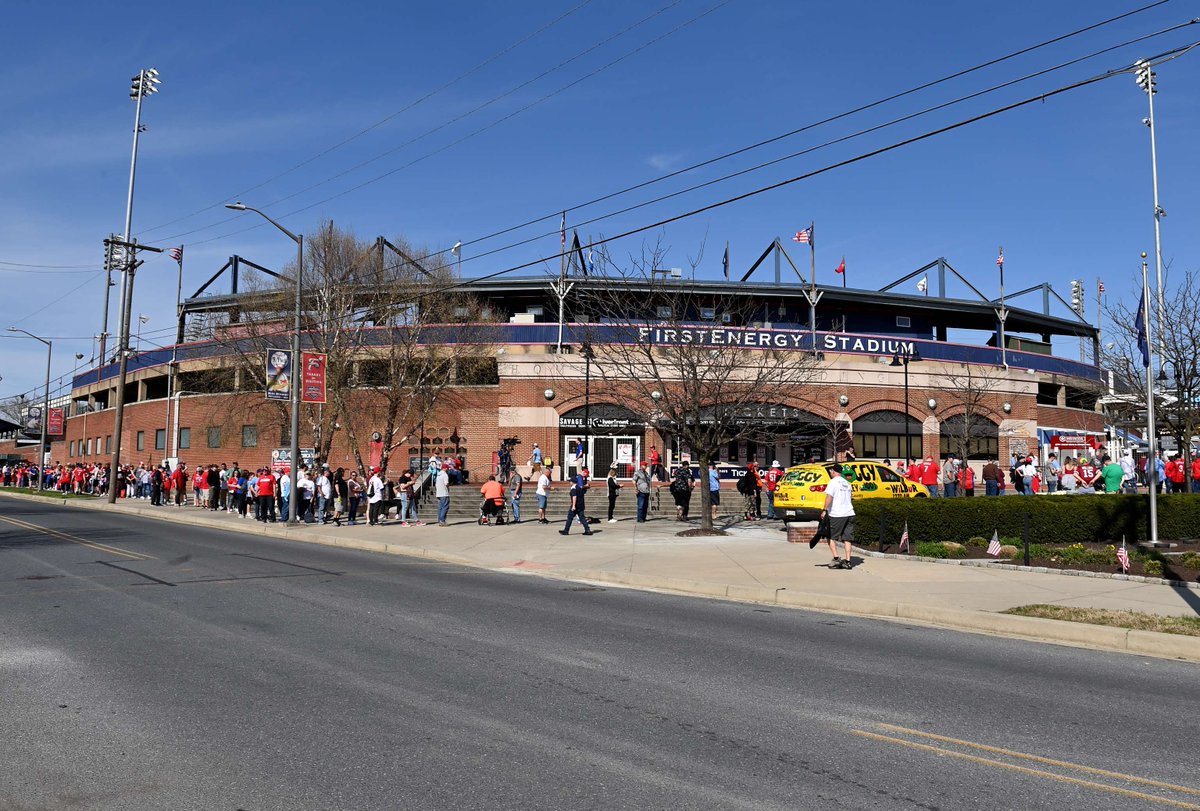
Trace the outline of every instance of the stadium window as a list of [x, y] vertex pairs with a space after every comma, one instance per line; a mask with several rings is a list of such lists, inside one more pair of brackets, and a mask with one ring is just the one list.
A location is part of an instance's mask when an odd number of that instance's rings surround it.
[[670, 319], [673, 315], [673, 309], [669, 306], [658, 306], [656, 310], [657, 318], [662, 319]]
[[156, 429], [155, 434], [155, 450], [165, 450], [166, 446], [166, 429]]
[[86, 447], [88, 457], [91, 456], [93, 452], [92, 447], [93, 449], [92, 439], [88, 437]]
[[911, 328], [911, 318], [908, 316], [896, 316], [896, 327]]
[[207, 448], [221, 448], [221, 427], [209, 427], [207, 430]]
[[257, 426], [253, 425], [242, 425], [242, 447], [248, 448], [257, 447], [258, 443], [258, 433]]
[[[145, 431], [138, 431], [136, 434], [136, 451], [145, 451]], [[90, 441], [89, 443], [89, 454], [90, 452]]]
[[716, 309], [713, 307], [702, 307], [700, 310], [700, 316], [702, 320], [711, 321], [716, 320]]
[[179, 428], [179, 443], [178, 447], [181, 449], [190, 449], [190, 428]]
[[68, 458], [72, 458], [75, 456], [75, 452], [76, 444], [74, 440], [69, 441]]
[[112, 436], [110, 435], [106, 435], [105, 440], [105, 454], [111, 454]]

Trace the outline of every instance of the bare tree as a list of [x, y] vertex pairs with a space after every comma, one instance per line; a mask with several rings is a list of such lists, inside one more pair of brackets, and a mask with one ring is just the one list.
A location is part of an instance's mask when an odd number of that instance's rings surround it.
[[[326, 459], [338, 433], [344, 430], [358, 466], [365, 469], [364, 438], [377, 430], [382, 440], [382, 464], [447, 395], [473, 357], [488, 354], [486, 322], [494, 316], [456, 285], [451, 268], [438, 253], [413, 247], [402, 239], [363, 242], [328, 222], [307, 241], [303, 282], [302, 347], [326, 355], [327, 403], [302, 405], [301, 424], [307, 427], [317, 458]], [[229, 365], [237, 372], [241, 390], [266, 390], [265, 354], [269, 348], [287, 348], [293, 321], [295, 265], [288, 265], [277, 277], [249, 274], [243, 306], [208, 325], [228, 351]], [[285, 435], [289, 422], [289, 402], [261, 400], [253, 408], [270, 409]], [[231, 385], [223, 379], [210, 384], [217, 387]]]
[[[1200, 333], [1193, 327], [1200, 318], [1200, 273], [1188, 270], [1174, 288], [1164, 293], [1164, 325], [1156, 325], [1154, 346], [1150, 347], [1152, 364], [1161, 353], [1162, 365], [1154, 378], [1154, 400], [1156, 423], [1159, 431], [1173, 437], [1184, 459], [1187, 479], [1191, 479], [1191, 440], [1200, 430]], [[1109, 398], [1131, 421], [1145, 418], [1145, 370], [1138, 342], [1137, 317], [1138, 299], [1118, 302], [1106, 309], [1113, 327], [1103, 357], [1105, 366], [1113, 375], [1114, 396]], [[1152, 452], [1158, 447], [1157, 438], [1148, 438]], [[1156, 308], [1151, 305], [1151, 318]]]
[[959, 371], [945, 373], [943, 377], [943, 386], [948, 401], [945, 405], [953, 413], [945, 420], [943, 433], [950, 437], [951, 451], [965, 462], [978, 453], [983, 440], [993, 435], [996, 425], [992, 419], [994, 409], [989, 403], [994, 397], [1001, 384], [1001, 380], [988, 374], [987, 370], [964, 363]]
[[[753, 325], [763, 315], [729, 297], [706, 294], [661, 270], [667, 254], [661, 242], [630, 259], [627, 269], [617, 269], [608, 254], [601, 256], [606, 275], [579, 286], [575, 304], [588, 322], [602, 319], [610, 324], [593, 324], [583, 332], [596, 356], [596, 363], [618, 391], [634, 402], [653, 403], [657, 425], [690, 449], [700, 463], [701, 518], [704, 529], [712, 531], [711, 502], [705, 472], [723, 444], [761, 436], [762, 427], [755, 412], [785, 402], [810, 401], [810, 387], [821, 371], [811, 352], [776, 347], [760, 338], [771, 333]], [[701, 259], [689, 258], [693, 271]]]

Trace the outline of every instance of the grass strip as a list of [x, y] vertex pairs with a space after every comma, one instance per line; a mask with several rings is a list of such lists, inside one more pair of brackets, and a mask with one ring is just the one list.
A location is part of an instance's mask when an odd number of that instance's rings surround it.
[[1080, 608], [1043, 604], [1033, 604], [1009, 609], [1003, 613], [1124, 628], [1177, 634], [1200, 637], [1200, 617], [1159, 616], [1142, 612], [1119, 610]]

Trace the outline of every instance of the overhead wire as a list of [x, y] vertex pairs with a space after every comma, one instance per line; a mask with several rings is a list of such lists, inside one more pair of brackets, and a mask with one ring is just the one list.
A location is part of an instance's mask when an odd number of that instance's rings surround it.
[[[486, 67], [590, 4], [594, 0], [584, 0], [576, 5], [483, 60], [457, 76], [414, 100], [392, 113], [287, 169], [230, 196], [238, 197], [263, 187], [337, 150], [418, 106]], [[141, 233], [145, 234], [166, 227], [222, 205], [226, 199], [203, 207], [176, 219], [145, 229]]]
[[[742, 201], [942, 135], [1036, 103], [1042, 103], [1051, 98], [1136, 70], [1135, 63], [1117, 68], [974, 115], [969, 117], [823, 166], [816, 169], [701, 206], [690, 210], [629, 229], [617, 234], [588, 241], [583, 249], [590, 249], [652, 230]], [[548, 267], [550, 262], [561, 259], [567, 252], [562, 251], [514, 265], [477, 277], [463, 279], [418, 293], [414, 298], [418, 300], [476, 286], [493, 279], [538, 266]], [[1151, 58], [1153, 60], [1173, 58], [1200, 46], [1200, 41], [1171, 49]], [[310, 322], [310, 327], [333, 323], [333, 318], [326, 321]]]
[[[559, 216], [563, 211], [570, 212], [688, 173], [712, 164], [779, 141], [858, 113], [1049, 46], [1165, 4], [1170, 0], [1157, 0], [1151, 3], [1040, 42], [885, 97], [772, 137], [599, 197], [542, 215], [517, 225], [508, 227], [484, 236], [462, 242], [465, 247]], [[279, 218], [290, 217], [370, 185], [437, 153], [437, 151], [344, 191], [283, 215]], [[250, 226], [194, 243], [199, 244], [215, 241], [262, 227], [261, 223]], [[221, 224], [214, 223], [176, 236], [184, 236]], [[484, 130], [478, 130], [467, 137], [472, 137]], [[272, 205], [289, 198], [281, 198]]]
[[[742, 176], [869, 134], [942, 110], [1103, 55], [1183, 28], [1198, 21], [1191, 20], [1155, 32], [1130, 39], [1125, 41], [1023, 76], [928, 107], [852, 133], [827, 140], [819, 144], [696, 184], [572, 224], [573, 229], [590, 225]], [[463, 261], [478, 260], [558, 234], [556, 230], [539, 234], [483, 252], [473, 254]], [[464, 242], [464, 246], [472, 243]]]

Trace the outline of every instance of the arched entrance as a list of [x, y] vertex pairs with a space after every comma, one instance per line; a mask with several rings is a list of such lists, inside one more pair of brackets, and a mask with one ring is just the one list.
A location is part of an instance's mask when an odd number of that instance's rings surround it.
[[[836, 453], [849, 449], [851, 441], [848, 424], [826, 419], [796, 407], [774, 404], [738, 405], [735, 420], [741, 438], [725, 443], [718, 451], [718, 461], [723, 464], [740, 466], [752, 461], [765, 466], [778, 459], [784, 467], [816, 460], [832, 459]], [[662, 433], [669, 437], [670, 460], [673, 465], [684, 454], [695, 460], [696, 455], [673, 436], [669, 425], [662, 425]]]
[[594, 403], [587, 407], [579, 407], [560, 415], [559, 424], [562, 440], [560, 469], [562, 478], [574, 476], [581, 462], [587, 465], [594, 477], [606, 476], [610, 465], [616, 464], [618, 478], [631, 478], [643, 455], [643, 447], [645, 440], [645, 420], [630, 409], [610, 403]]
[[960, 414], [948, 418], [941, 423], [940, 436], [940, 450], [943, 456], [951, 452], [961, 459], [982, 460], [998, 458], [999, 448], [998, 438], [999, 426], [986, 417], [978, 414], [969, 416]]
[[854, 419], [853, 434], [855, 455], [857, 459], [883, 460], [918, 459], [922, 457], [922, 425], [920, 421], [899, 411], [891, 410], [877, 410]]

